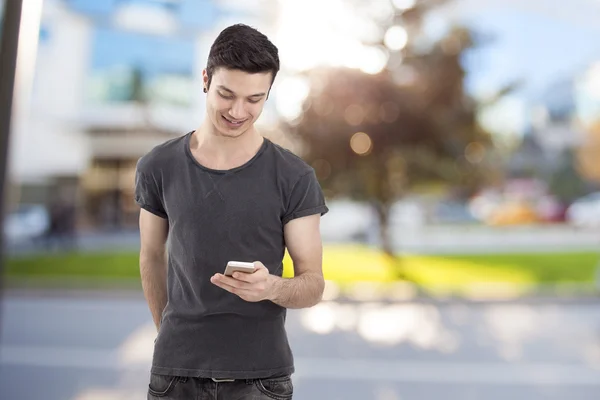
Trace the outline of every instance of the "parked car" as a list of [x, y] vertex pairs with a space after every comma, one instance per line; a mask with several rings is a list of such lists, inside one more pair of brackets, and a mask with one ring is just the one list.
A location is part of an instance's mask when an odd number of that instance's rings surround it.
[[520, 225], [524, 225], [537, 223], [541, 221], [541, 219], [534, 208], [525, 201], [510, 201], [499, 206], [494, 210], [486, 221], [489, 224], [493, 226]]
[[426, 224], [427, 220], [427, 214], [423, 199], [416, 198], [408, 198], [395, 202], [390, 209], [389, 222], [390, 226], [399, 226], [407, 228], [411, 228], [420, 227]]
[[567, 208], [566, 215], [567, 221], [571, 224], [578, 227], [600, 227], [600, 192], [594, 192], [575, 201]]
[[326, 217], [321, 220], [321, 233], [323, 240], [333, 242], [356, 241], [364, 241], [368, 235], [368, 231], [372, 228], [375, 217], [374, 211], [369, 204], [347, 199], [341, 199], [328, 202], [329, 212]]
[[567, 205], [561, 202], [552, 196], [544, 196], [537, 201], [536, 206], [536, 211], [543, 222], [550, 223], [561, 223], [566, 221], [566, 215]]
[[441, 201], [434, 206], [432, 218], [434, 223], [443, 224], [465, 224], [478, 222], [478, 220], [471, 212], [467, 204], [457, 201]]
[[502, 196], [500, 193], [493, 191], [486, 191], [488, 192], [483, 192], [473, 197], [468, 204], [468, 209], [471, 215], [472, 215], [478, 220], [485, 223], [489, 220], [494, 212], [504, 201]]
[[4, 234], [8, 243], [17, 243], [35, 240], [41, 238], [48, 230], [50, 226], [50, 216], [46, 206], [35, 204], [29, 205], [21, 205], [15, 210], [6, 215], [4, 223]]

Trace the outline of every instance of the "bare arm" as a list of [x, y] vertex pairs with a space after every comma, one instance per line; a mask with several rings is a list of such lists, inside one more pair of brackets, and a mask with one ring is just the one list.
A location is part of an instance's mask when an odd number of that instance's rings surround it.
[[284, 233], [286, 245], [293, 262], [294, 272], [294, 278], [286, 279], [271, 275], [274, 279], [271, 293], [270, 300], [283, 307], [290, 308], [302, 308], [311, 307], [319, 303], [322, 297], [324, 288], [324, 280], [322, 270], [322, 242], [320, 232], [320, 215], [317, 214], [292, 220], [284, 226]]
[[160, 326], [161, 317], [167, 302], [167, 282], [166, 243], [168, 235], [168, 220], [159, 217], [141, 208], [139, 224], [140, 228], [141, 245], [140, 250], [140, 272], [143, 290], [155, 324], [158, 330]]

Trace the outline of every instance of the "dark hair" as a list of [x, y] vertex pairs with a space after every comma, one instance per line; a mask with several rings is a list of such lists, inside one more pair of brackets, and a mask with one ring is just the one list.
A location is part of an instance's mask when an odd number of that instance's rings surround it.
[[277, 47], [263, 34], [257, 30], [249, 26], [242, 24], [235, 24], [224, 29], [217, 37], [212, 45], [209, 53], [207, 65], [208, 85], [209, 88], [213, 74], [217, 68], [222, 67], [228, 69], [235, 69], [250, 73], [271, 72], [273, 82], [279, 70], [280, 66]]

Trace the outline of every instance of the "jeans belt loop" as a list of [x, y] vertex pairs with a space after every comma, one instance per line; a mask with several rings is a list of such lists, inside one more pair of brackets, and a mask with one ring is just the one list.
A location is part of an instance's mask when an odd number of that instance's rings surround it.
[[235, 380], [236, 379], [226, 378], [211, 378], [211, 380], [217, 383], [230, 382], [234, 382]]

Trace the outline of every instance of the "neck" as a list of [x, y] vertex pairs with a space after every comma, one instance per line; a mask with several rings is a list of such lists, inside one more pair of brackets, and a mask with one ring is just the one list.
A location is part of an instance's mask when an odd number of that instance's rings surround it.
[[225, 161], [237, 158], [246, 155], [254, 155], [258, 150], [262, 144], [264, 139], [253, 126], [241, 135], [237, 137], [228, 137], [220, 135], [216, 130], [209, 118], [206, 118], [200, 127], [193, 133], [190, 144], [191, 150], [198, 154], [210, 155], [211, 158], [217, 161]]

